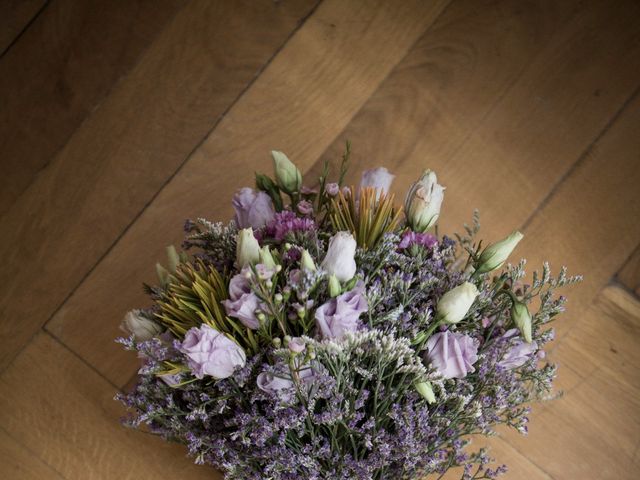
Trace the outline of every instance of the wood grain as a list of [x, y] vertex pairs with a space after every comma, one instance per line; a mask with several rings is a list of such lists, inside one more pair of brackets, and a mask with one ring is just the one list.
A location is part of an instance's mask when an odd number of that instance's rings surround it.
[[640, 302], [615, 286], [605, 288], [594, 305], [581, 316], [579, 324], [574, 324], [570, 333], [554, 351], [554, 359], [561, 364], [560, 378], [565, 393], [562, 399], [549, 404], [545, 409], [533, 415], [529, 438], [522, 439], [510, 434], [509, 441], [533, 461], [541, 465], [555, 478], [636, 479], [639, 441], [637, 434], [640, 428], [640, 358], [637, 347], [640, 337]]
[[19, 444], [2, 429], [0, 427], [0, 473], [3, 478], [13, 480], [62, 480], [63, 478], [54, 470], [43, 462], [35, 455], [23, 446]]
[[117, 385], [124, 385], [137, 368], [131, 356], [111, 340], [119, 335], [118, 322], [126, 310], [146, 301], [139, 286], [141, 280], [154, 281], [153, 264], [164, 257], [164, 245], [179, 242], [182, 235], [179, 227], [187, 216], [227, 220], [231, 214], [230, 197], [242, 185], [253, 184], [253, 171], [271, 169], [269, 151], [274, 148], [283, 149], [303, 168], [310, 166], [333, 140], [416, 40], [438, 15], [446, 2], [403, 2], [400, 7], [383, 1], [343, 2], [331, 0], [321, 5], [226, 116], [175, 177], [160, 193], [122, 238], [46, 326], [58, 338], [88, 361]]
[[[616, 10], [597, 0], [574, 4], [557, 1], [547, 9], [541, 3], [503, 2], [504, 6], [475, 10], [473, 6], [454, 4], [447, 12], [454, 19], [456, 14], [470, 30], [454, 31], [447, 41], [439, 42], [431, 31], [395, 70], [313, 168], [312, 172], [318, 172], [324, 159], [336, 159], [346, 138], [353, 142], [352, 181], [359, 181], [356, 173], [373, 165], [385, 165], [397, 175], [394, 187], [401, 197], [420, 169], [429, 168], [437, 172], [440, 182], [448, 188], [439, 222], [441, 232], [459, 231], [462, 222], [470, 220], [473, 208], [479, 208], [484, 229], [492, 234], [486, 241], [501, 237], [523, 223], [603, 129], [640, 83], [640, 47], [635, 40], [639, 33], [638, 23], [632, 20], [640, 13], [638, 2], [620, 2]], [[485, 41], [477, 34], [484, 23], [488, 37]], [[455, 62], [466, 53], [471, 60]]]
[[22, 32], [27, 28], [29, 24], [47, 2], [46, 0], [4, 0], [0, 5], [0, 57], [5, 54], [11, 45]]
[[0, 179], [0, 217], [63, 146], [75, 130], [102, 100], [116, 82], [120, 80], [138, 60], [141, 55], [185, 3], [180, 0], [140, 0], [121, 2], [102, 0], [79, 1], [69, 0], [52, 0], [24, 34], [0, 60], [0, 155], [4, 172]]
[[0, 422], [9, 434], [69, 480], [156, 479], [221, 479], [211, 468], [196, 466], [187, 456], [183, 446], [170, 444], [150, 435], [128, 429], [120, 425], [118, 420], [124, 411], [113, 398], [113, 387], [98, 376], [76, 357], [46, 334], [39, 334], [0, 377]]
[[313, 6], [313, 0], [300, 0], [282, 3], [264, 0], [257, 2], [218, 2], [196, 1], [187, 5], [147, 51], [138, 63], [94, 113], [86, 120], [52, 162], [0, 221], [0, 253], [6, 261], [0, 275], [0, 282], [9, 286], [0, 292], [0, 367], [5, 365], [50, 316], [177, 169], [188, 155], [235, 100]]

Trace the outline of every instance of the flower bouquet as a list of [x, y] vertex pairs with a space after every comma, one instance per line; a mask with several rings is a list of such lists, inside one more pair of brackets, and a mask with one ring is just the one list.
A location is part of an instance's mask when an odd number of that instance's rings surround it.
[[[186, 222], [183, 252], [169, 246], [167, 263], [157, 266], [158, 286], [145, 285], [152, 306], [127, 313], [122, 326], [129, 335], [118, 340], [128, 349], [136, 351], [143, 362], [136, 388], [118, 397], [131, 411], [125, 422], [186, 445], [197, 463], [211, 464], [224, 472], [226, 479], [415, 479], [459, 467], [463, 479], [493, 478], [507, 467], [489, 468], [486, 452], [468, 450], [469, 436], [490, 433], [501, 423], [525, 433], [529, 402], [549, 396], [556, 368], [543, 362], [543, 347], [554, 335], [545, 325], [564, 309], [565, 298], [552, 295], [556, 288], [578, 280], [562, 271], [552, 278], [547, 264], [529, 285], [523, 283], [524, 261], [512, 265], [505, 262], [522, 237], [519, 231], [485, 247], [475, 239], [479, 226], [477, 219], [455, 238], [430, 233], [437, 221], [445, 192], [434, 172], [426, 171], [411, 187], [401, 208], [388, 191], [394, 177], [384, 168], [366, 171], [358, 188], [342, 186], [350, 155], [348, 145], [334, 182], [330, 182], [328, 163], [314, 186], [304, 186], [299, 169], [281, 152], [273, 152], [275, 178], [257, 173], [256, 188], [241, 188], [232, 200], [236, 218], [225, 225], [201, 219]], [[537, 306], [534, 314], [528, 307], [533, 300]]]

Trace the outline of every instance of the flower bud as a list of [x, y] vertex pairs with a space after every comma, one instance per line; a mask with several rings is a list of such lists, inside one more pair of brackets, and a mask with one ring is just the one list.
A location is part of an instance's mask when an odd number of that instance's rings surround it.
[[299, 191], [302, 181], [301, 173], [298, 169], [288, 158], [284, 153], [277, 151], [272, 151], [271, 153], [273, 158], [275, 174], [278, 185], [286, 192], [290, 194]]
[[254, 236], [252, 228], [247, 228], [239, 231], [237, 238], [237, 242], [236, 257], [238, 268], [242, 268], [247, 265], [254, 264], [258, 262], [260, 258], [260, 248], [258, 242]]
[[263, 264], [266, 268], [275, 269], [276, 263], [272, 255], [268, 246], [263, 246], [259, 251], [259, 260], [260, 264]]
[[431, 385], [430, 382], [419, 382], [414, 385], [416, 391], [428, 402], [426, 403], [432, 404], [436, 402], [436, 398]]
[[163, 331], [163, 328], [157, 323], [141, 314], [140, 310], [132, 310], [125, 315], [120, 328], [126, 333], [134, 335], [136, 341], [140, 342], [149, 340], [158, 335]]
[[168, 264], [170, 273], [175, 274], [177, 270], [177, 268], [180, 263], [180, 257], [176, 250], [176, 248], [172, 244], [166, 248], [168, 260]]
[[322, 264], [322, 268], [330, 274], [336, 276], [339, 281], [346, 282], [352, 279], [356, 272], [356, 263], [354, 258], [356, 247], [356, 242], [353, 236], [348, 232], [337, 232], [330, 240], [328, 250]]
[[170, 281], [171, 276], [167, 269], [164, 268], [160, 263], [156, 263], [156, 271], [160, 284], [164, 287], [168, 285]]
[[527, 343], [532, 343], [532, 317], [525, 303], [514, 301], [511, 310], [511, 317], [516, 327], [519, 329], [522, 336]]
[[315, 271], [316, 271], [316, 266], [311, 256], [307, 250], [303, 249], [302, 251], [300, 263], [301, 268], [306, 270]]
[[289, 340], [288, 345], [287, 345], [290, 351], [295, 354], [300, 353], [305, 350], [306, 345], [303, 339], [299, 337], [294, 337]]
[[444, 294], [439, 301], [437, 305], [437, 311], [436, 318], [444, 322], [454, 324], [462, 320], [466, 315], [479, 293], [475, 285], [469, 282], [464, 283], [452, 289]]
[[478, 266], [476, 271], [479, 273], [486, 273], [500, 268], [507, 259], [521, 239], [523, 238], [523, 234], [518, 231], [515, 231], [502, 240], [490, 245], [483, 250], [478, 261]]
[[413, 184], [408, 193], [405, 202], [405, 213], [408, 223], [415, 232], [425, 232], [436, 223], [439, 216], [445, 188], [437, 183], [437, 178], [434, 172], [427, 170], [418, 181]]
[[328, 285], [328, 289], [330, 297], [334, 298], [341, 294], [342, 288], [340, 284], [340, 282], [336, 276], [332, 274], [329, 278]]

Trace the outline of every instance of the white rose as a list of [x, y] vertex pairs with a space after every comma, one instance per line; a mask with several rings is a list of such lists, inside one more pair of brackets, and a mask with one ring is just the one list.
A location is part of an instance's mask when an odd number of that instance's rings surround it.
[[139, 310], [132, 310], [125, 315], [120, 328], [125, 332], [129, 334], [133, 334], [136, 340], [140, 342], [149, 340], [163, 332], [163, 328], [159, 324], [142, 315]]
[[463, 319], [466, 315], [479, 293], [475, 285], [469, 282], [466, 282], [445, 293], [441, 298], [437, 305], [437, 309], [436, 318], [447, 323], [457, 323]]
[[331, 275], [335, 275], [338, 280], [342, 282], [346, 282], [352, 279], [356, 272], [356, 263], [354, 258], [356, 247], [356, 242], [353, 236], [348, 232], [337, 232], [330, 240], [327, 253], [322, 263], [322, 268]]
[[444, 194], [445, 188], [437, 183], [437, 175], [433, 172], [427, 169], [418, 181], [413, 184], [408, 193], [405, 202], [405, 212], [408, 223], [414, 231], [421, 232], [425, 232], [435, 224], [439, 216]]

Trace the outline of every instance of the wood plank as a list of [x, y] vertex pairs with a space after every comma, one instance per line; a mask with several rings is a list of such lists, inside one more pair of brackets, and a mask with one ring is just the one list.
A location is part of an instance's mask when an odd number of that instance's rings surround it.
[[270, 0], [234, 2], [211, 2], [200, 0], [188, 4], [162, 33], [126, 78], [116, 86], [105, 101], [81, 126], [52, 163], [35, 181], [0, 221], [0, 250], [5, 262], [0, 275], [0, 282], [9, 286], [0, 292], [0, 370], [49, 317], [182, 163], [190, 152], [235, 100], [313, 6], [315, 0], [299, 0], [276, 4]]
[[0, 178], [0, 216], [7, 211], [16, 199], [62, 147], [75, 130], [103, 99], [116, 82], [129, 71], [146, 49], [185, 3], [180, 0], [138, 0], [127, 2], [115, 2], [107, 0], [95, 0], [79, 2], [72, 0], [53, 0], [24, 34], [0, 60], [0, 154], [4, 173]]
[[25, 29], [47, 2], [46, 0], [4, 0], [0, 5], [0, 58], [7, 50], [16, 39]]
[[625, 287], [640, 297], [640, 248], [637, 248], [617, 274], [617, 280], [622, 283]]
[[126, 310], [146, 302], [139, 285], [141, 280], [154, 281], [153, 264], [164, 257], [164, 245], [180, 242], [182, 234], [180, 227], [185, 217], [206, 216], [213, 219], [229, 219], [231, 214], [230, 198], [237, 187], [253, 183], [253, 171], [271, 169], [269, 151], [274, 148], [281, 148], [303, 167], [311, 165], [346, 124], [415, 41], [437, 16], [446, 3], [414, 1], [392, 5], [382, 0], [362, 2], [331, 1], [323, 2], [252, 86], [234, 106], [176, 176], [161, 192], [47, 325], [48, 329], [117, 385], [124, 385], [137, 368], [132, 355], [123, 351], [111, 340], [119, 334], [118, 323]]
[[120, 425], [118, 419], [125, 412], [113, 398], [113, 387], [47, 334], [40, 333], [0, 377], [0, 422], [10, 435], [59, 472], [68, 480], [98, 480], [150, 478], [165, 479], [222, 479], [211, 468], [195, 466], [182, 445], [167, 443], [156, 437], [128, 429]]
[[2, 478], [14, 480], [64, 480], [59, 474], [36, 456], [9, 436], [4, 429], [0, 428], [0, 474]]
[[[598, 0], [574, 3], [568, 2], [499, 2], [494, 8], [455, 3], [445, 12], [448, 19], [470, 28], [468, 33], [462, 29], [438, 35], [436, 29], [427, 32], [419, 44], [396, 69], [311, 170], [317, 173], [325, 159], [337, 159], [346, 139], [351, 139], [353, 146], [351, 180], [358, 182], [358, 172], [373, 165], [385, 165], [397, 175], [393, 189], [402, 196], [420, 169], [429, 168], [436, 171], [441, 182], [448, 188], [440, 221], [441, 232], [459, 231], [462, 222], [470, 220], [473, 208], [480, 209], [484, 237], [488, 240], [500, 237], [524, 222], [633, 92], [640, 81], [640, 48], [628, 48], [638, 34], [638, 23], [631, 20], [640, 14], [638, 2], [624, 1], [615, 10]], [[486, 40], [477, 34], [483, 29], [487, 32]], [[443, 17], [442, 30], [448, 28]]]
[[561, 380], [569, 371], [569, 382], [563, 379], [565, 394], [563, 398], [549, 404], [533, 418], [530, 437], [526, 441], [510, 434], [509, 440], [516, 448], [527, 455], [535, 462], [540, 462], [554, 478], [592, 478], [593, 472], [597, 470], [599, 479], [629, 479], [637, 477], [637, 454], [640, 441], [637, 433], [640, 429], [640, 355], [637, 348], [640, 337], [640, 302], [619, 287], [611, 286], [605, 288], [596, 301], [573, 327], [554, 352], [554, 360], [561, 363]]

